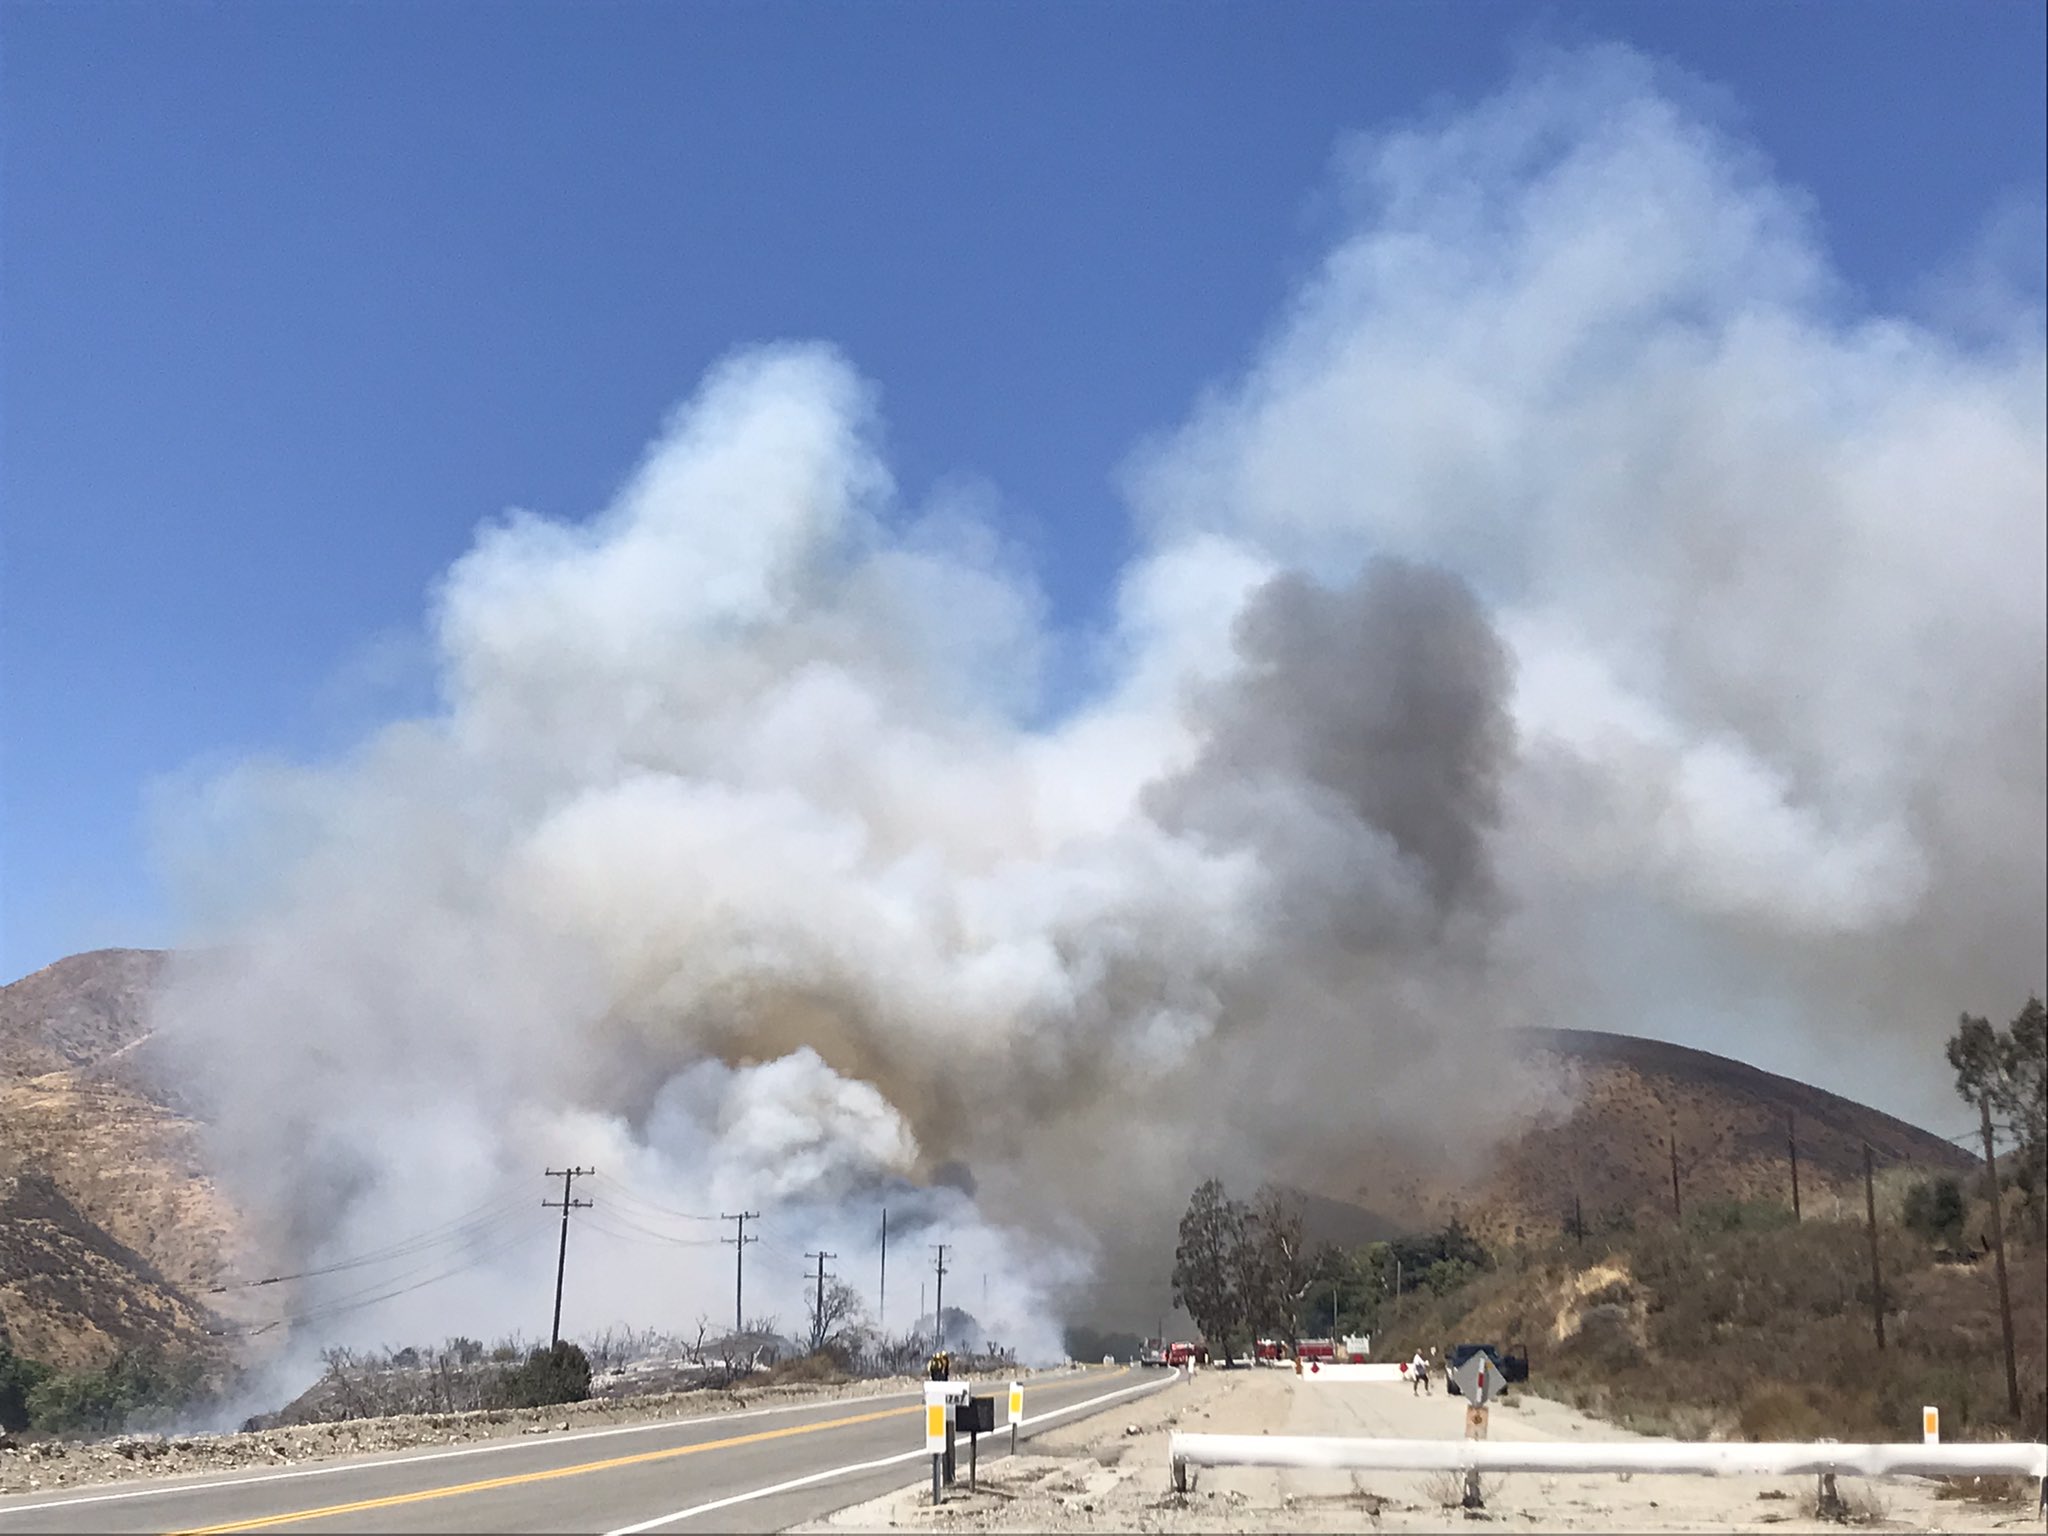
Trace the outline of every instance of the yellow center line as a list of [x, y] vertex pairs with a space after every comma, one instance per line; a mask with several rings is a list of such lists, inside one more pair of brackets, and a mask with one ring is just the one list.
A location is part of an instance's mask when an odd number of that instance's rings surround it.
[[512, 1487], [818, 1432], [921, 1412], [920, 1404], [842, 1417], [817, 1423], [780, 1428], [662, 1450], [638, 1453], [546, 1470], [510, 1475], [460, 1484], [225, 1523], [181, 1532], [176, 1536], [220, 1536], [224, 1533], [258, 1530], [352, 1513], [379, 1510], [415, 1503]]

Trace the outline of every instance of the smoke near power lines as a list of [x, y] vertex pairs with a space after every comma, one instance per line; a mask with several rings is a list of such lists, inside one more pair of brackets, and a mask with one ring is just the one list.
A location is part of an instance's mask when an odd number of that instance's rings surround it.
[[[1857, 1056], [1862, 1093], [1927, 1052], [1959, 1007], [1995, 1010], [2037, 984], [2044, 921], [2044, 360], [2040, 314], [1986, 291], [1967, 342], [1901, 316], [1856, 314], [1798, 194], [1624, 51], [1542, 58], [1493, 100], [1349, 146], [1340, 162], [1353, 220], [1240, 375], [1131, 457], [1126, 489], [1141, 536], [1089, 694], [1043, 709], [1048, 605], [995, 531], [901, 499], [879, 447], [881, 402], [853, 361], [820, 344], [753, 346], [719, 363], [665, 425], [613, 503], [587, 520], [513, 514], [487, 524], [435, 592], [429, 620], [443, 703], [322, 766], [244, 765], [174, 812], [174, 839], [201, 903], [159, 1023], [209, 1097], [218, 1166], [278, 1249], [308, 1266], [461, 1213], [550, 1163], [586, 1163], [686, 1212], [763, 1209], [766, 1241], [863, 1254], [883, 1203], [1000, 1280], [992, 1323], [1049, 1352], [1062, 1286], [1148, 1250], [1201, 1173], [1311, 1178], [1374, 1137], [1440, 1138], [1453, 1090], [1497, 1070], [1499, 1031], [1530, 1021], [1662, 1033], [1714, 1048]], [[579, 1268], [573, 1293], [592, 1321], [723, 1309], [730, 1254], [674, 1241], [652, 1258]], [[532, 1326], [553, 1272], [547, 1237], [464, 1280], [467, 1327]], [[800, 1315], [799, 1266], [768, 1264], [762, 1310]], [[447, 1315], [396, 1297], [388, 1334]]]

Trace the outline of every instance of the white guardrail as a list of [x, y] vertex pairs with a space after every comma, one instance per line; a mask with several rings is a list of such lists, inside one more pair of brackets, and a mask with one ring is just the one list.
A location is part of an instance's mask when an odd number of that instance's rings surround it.
[[1619, 1473], [1793, 1476], [1797, 1475], [1928, 1476], [2014, 1475], [2048, 1479], [2048, 1445], [2038, 1443], [1896, 1444], [1689, 1442], [1652, 1441], [1604, 1443], [1373, 1439], [1328, 1437], [1224, 1435], [1175, 1432], [1169, 1448], [1175, 1487], [1185, 1492], [1187, 1466], [1242, 1466], [1393, 1471]]

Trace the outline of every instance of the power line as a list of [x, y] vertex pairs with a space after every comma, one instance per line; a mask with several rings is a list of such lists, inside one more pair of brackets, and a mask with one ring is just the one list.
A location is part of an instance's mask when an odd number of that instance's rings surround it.
[[717, 1246], [719, 1240], [712, 1238], [686, 1238], [660, 1232], [636, 1222], [624, 1213], [613, 1208], [606, 1211], [607, 1221], [616, 1222], [628, 1230], [622, 1231], [611, 1229], [604, 1223], [589, 1217], [585, 1218], [586, 1223], [614, 1238], [636, 1242], [661, 1244], [676, 1247], [692, 1248]]
[[209, 1287], [206, 1294], [218, 1294], [312, 1278], [412, 1257], [493, 1227], [524, 1205], [524, 1197], [509, 1195], [479, 1207], [445, 1225], [354, 1256], [303, 1270], [246, 1281], [227, 1282]]
[[660, 1215], [682, 1220], [705, 1222], [714, 1222], [725, 1218], [715, 1216], [705, 1213], [692, 1213], [673, 1209], [660, 1203], [622, 1183], [613, 1176], [603, 1176], [603, 1182], [606, 1188], [615, 1195]]
[[379, 1290], [375, 1287], [255, 1326], [226, 1329], [208, 1329], [209, 1336], [236, 1338], [256, 1337], [282, 1326], [303, 1324], [349, 1313], [426, 1287], [484, 1265], [512, 1250], [528, 1235], [522, 1230], [511, 1234], [504, 1240], [474, 1255], [463, 1263], [412, 1283]]

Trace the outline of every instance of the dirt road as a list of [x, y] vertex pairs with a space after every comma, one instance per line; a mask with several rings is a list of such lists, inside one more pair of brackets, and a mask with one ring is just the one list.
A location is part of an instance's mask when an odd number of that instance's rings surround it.
[[[1067, 1531], [1276, 1531], [1433, 1530], [1477, 1524], [1455, 1506], [1459, 1487], [1446, 1475], [1240, 1469], [1206, 1469], [1185, 1501], [1169, 1492], [1167, 1431], [1455, 1438], [1463, 1435], [1463, 1403], [1442, 1393], [1417, 1400], [1404, 1385], [1310, 1385], [1281, 1370], [1204, 1371], [1192, 1381], [1118, 1412], [1029, 1438], [1021, 1456], [994, 1463], [977, 1496], [961, 1490], [934, 1511], [924, 1484], [840, 1512], [803, 1530]], [[1841, 1530], [1813, 1519], [1811, 1479], [1522, 1475], [1488, 1480], [1485, 1520], [1526, 1530], [1762, 1531]], [[1935, 1485], [1921, 1479], [1870, 1483], [1844, 1478], [1841, 1487], [1861, 1523], [1873, 1528], [1970, 1531], [2039, 1529], [2030, 1492], [2025, 1503], [1985, 1504], [1935, 1498]], [[1548, 1400], [1518, 1394], [1491, 1410], [1490, 1437], [1497, 1440], [1639, 1439]]]

